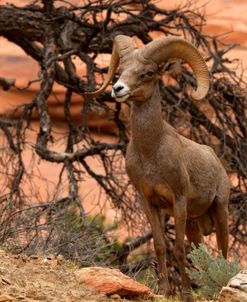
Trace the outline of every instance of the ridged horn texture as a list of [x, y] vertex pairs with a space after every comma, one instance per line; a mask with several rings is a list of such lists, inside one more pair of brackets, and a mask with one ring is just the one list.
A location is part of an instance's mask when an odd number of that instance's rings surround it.
[[133, 50], [137, 49], [137, 47], [133, 39], [128, 36], [123, 35], [119, 35], [115, 37], [114, 42], [115, 43], [116, 43], [120, 58], [120, 59], [124, 57], [129, 55]]
[[192, 98], [196, 100], [200, 100], [204, 98], [208, 92], [210, 83], [209, 78], [209, 73], [205, 62], [201, 55], [195, 47], [189, 42], [181, 38], [177, 37], [166, 37], [161, 39], [153, 41], [146, 45], [141, 51], [141, 55], [146, 59], [150, 59], [154, 61], [158, 65], [170, 59], [181, 59], [188, 63], [192, 69], [195, 75], [197, 82], [197, 89], [191, 93]]
[[99, 96], [101, 92], [105, 90], [113, 78], [119, 63], [119, 56], [116, 44], [114, 42], [113, 44], [113, 48], [110, 62], [107, 75], [106, 76], [105, 80], [101, 87], [96, 91], [92, 92], [89, 92], [85, 93], [86, 97], [95, 97]]
[[102, 91], [104, 91], [112, 80], [115, 74], [117, 68], [119, 64], [119, 60], [123, 57], [127, 55], [137, 48], [136, 44], [134, 42], [130, 37], [122, 35], [117, 35], [114, 40], [112, 53], [108, 71], [104, 82], [100, 88], [97, 91], [93, 92], [89, 92], [85, 93], [85, 95], [91, 97], [95, 97], [99, 96]]

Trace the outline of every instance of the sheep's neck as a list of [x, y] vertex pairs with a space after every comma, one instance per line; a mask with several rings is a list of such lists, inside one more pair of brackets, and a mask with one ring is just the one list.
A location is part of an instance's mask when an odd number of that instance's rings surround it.
[[140, 104], [133, 101], [132, 105], [131, 116], [131, 120], [132, 142], [133, 146], [144, 155], [148, 155], [153, 154], [156, 147], [160, 144], [160, 140], [165, 130], [164, 127], [165, 127], [164, 122], [162, 118], [161, 101], [160, 93], [158, 83], [155, 86], [154, 91], [150, 99]]

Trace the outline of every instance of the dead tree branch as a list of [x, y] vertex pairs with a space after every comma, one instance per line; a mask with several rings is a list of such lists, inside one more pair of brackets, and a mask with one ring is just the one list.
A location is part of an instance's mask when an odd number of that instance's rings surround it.
[[[118, 34], [134, 36], [144, 43], [151, 42], [153, 32], [163, 35], [181, 35], [190, 40], [202, 50], [210, 68], [211, 78], [211, 90], [203, 105], [192, 101], [186, 93], [188, 84], [195, 86], [195, 80], [189, 70], [181, 64], [164, 72], [165, 76], [172, 79], [167, 86], [160, 80], [161, 91], [164, 97], [163, 110], [169, 122], [183, 134], [201, 143], [205, 143], [213, 147], [222, 160], [234, 182], [232, 187], [231, 208], [231, 232], [233, 239], [232, 250], [240, 251], [241, 245], [246, 247], [247, 215], [246, 207], [247, 173], [247, 112], [246, 83], [236, 70], [236, 61], [229, 58], [228, 53], [236, 46], [223, 44], [219, 37], [212, 37], [203, 33], [203, 27], [206, 22], [202, 9], [185, 5], [173, 10], [161, 9], [151, 0], [83, 1], [76, 5], [69, 1], [43, 0], [32, 2], [28, 5], [0, 5], [0, 36], [19, 47], [39, 65], [39, 72], [34, 79], [29, 79], [24, 88], [16, 87], [15, 81], [0, 77], [0, 85], [4, 90], [19, 89], [29, 90], [35, 81], [41, 84], [34, 97], [25, 104], [0, 119], [0, 133], [4, 143], [1, 147], [0, 168], [3, 180], [0, 184], [0, 242], [15, 250], [29, 253], [39, 248], [60, 252], [85, 264], [97, 258], [88, 258], [83, 262], [85, 255], [81, 251], [88, 237], [96, 240], [91, 242], [86, 250], [93, 249], [98, 252], [101, 244], [108, 246], [107, 253], [102, 259], [125, 265], [123, 270], [134, 271], [147, 267], [153, 260], [149, 257], [143, 258], [139, 263], [129, 264], [127, 258], [136, 248], [150, 240], [151, 234], [140, 210], [140, 202], [129, 182], [125, 172], [124, 157], [128, 140], [128, 104], [117, 103], [111, 98], [109, 89], [96, 99], [84, 99], [84, 91], [92, 91], [99, 87], [107, 71], [107, 66], [101, 66], [102, 55], [111, 54], [113, 38]], [[114, 243], [103, 226], [97, 223], [93, 227], [85, 221], [89, 218], [86, 212], [80, 188], [88, 177], [92, 177], [97, 185], [111, 202], [114, 208], [120, 209], [127, 226], [137, 237], [121, 246], [120, 252], [114, 249]], [[37, 179], [46, 179], [39, 170], [39, 166], [47, 162], [52, 169], [59, 166], [59, 174], [53, 184], [51, 196], [42, 199], [41, 189], [36, 184]], [[52, 114], [55, 107], [51, 97], [56, 98], [56, 87], [62, 87], [65, 96], [57, 101], [56, 108], [61, 108], [63, 119], [63, 131], [58, 131], [56, 127], [57, 122]], [[110, 141], [103, 141], [104, 127], [93, 125], [90, 121], [91, 116], [96, 116], [109, 126], [106, 134], [111, 134]], [[176, 275], [170, 246], [168, 253], [172, 279]], [[80, 101], [80, 118], [76, 119], [74, 113], [75, 99]], [[171, 223], [166, 233], [169, 238], [168, 243], [173, 241], [174, 230]], [[103, 240], [97, 246], [97, 235]], [[96, 161], [100, 171], [92, 163]], [[47, 179], [46, 186], [50, 185]], [[87, 230], [91, 235], [87, 236]]]

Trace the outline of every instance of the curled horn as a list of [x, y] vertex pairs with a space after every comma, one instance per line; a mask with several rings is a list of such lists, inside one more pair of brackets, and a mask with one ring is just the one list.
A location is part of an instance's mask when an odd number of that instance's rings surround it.
[[188, 63], [192, 69], [196, 77], [197, 81], [197, 89], [191, 93], [192, 98], [196, 100], [203, 99], [206, 95], [209, 89], [209, 75], [208, 70], [206, 64], [204, 60], [196, 48], [192, 44], [185, 40], [181, 38], [177, 37], [167, 37], [159, 40], [152, 41], [148, 44], [141, 50], [141, 54], [145, 59], [149, 59], [153, 60], [156, 64], [160, 64], [165, 61], [169, 59], [181, 59]]
[[115, 37], [113, 44], [113, 48], [110, 62], [108, 72], [105, 79], [104, 83], [102, 85], [97, 91], [93, 92], [89, 92], [85, 93], [86, 96], [91, 97], [95, 97], [99, 96], [101, 92], [105, 90], [113, 78], [115, 74], [117, 68], [119, 64], [120, 59], [125, 56], [127, 55], [135, 49], [137, 48], [137, 47], [134, 42], [130, 37], [122, 35], [119, 35]]

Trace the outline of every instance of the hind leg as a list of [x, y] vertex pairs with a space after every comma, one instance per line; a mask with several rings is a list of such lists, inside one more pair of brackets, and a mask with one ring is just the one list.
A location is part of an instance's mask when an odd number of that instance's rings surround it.
[[228, 196], [226, 200], [226, 198], [221, 198], [217, 196], [216, 197], [210, 208], [211, 212], [215, 225], [218, 249], [221, 250], [224, 257], [227, 258], [228, 246], [229, 237], [228, 216]]
[[196, 220], [187, 220], [186, 225], [186, 236], [187, 238], [190, 243], [194, 243], [197, 248], [201, 242], [202, 243], [204, 242], [202, 234], [198, 224], [198, 221]]

